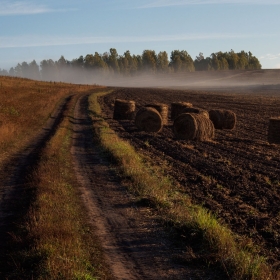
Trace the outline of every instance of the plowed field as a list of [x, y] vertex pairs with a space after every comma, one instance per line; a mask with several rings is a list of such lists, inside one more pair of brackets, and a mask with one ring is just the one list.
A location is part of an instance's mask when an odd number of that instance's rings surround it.
[[[280, 86], [264, 86], [226, 90], [180, 90], [137, 88], [115, 88], [112, 93], [100, 99], [106, 120], [119, 136], [128, 140], [139, 152], [148, 156], [157, 164], [163, 166], [168, 174], [174, 178], [175, 182], [181, 185], [194, 202], [202, 205], [210, 210], [224, 223], [228, 225], [234, 232], [252, 239], [254, 243], [260, 247], [260, 254], [264, 255], [274, 267], [280, 270], [280, 146], [267, 143], [267, 136], [269, 117], [280, 116]], [[137, 109], [146, 104], [154, 102], [164, 103], [169, 105], [173, 102], [183, 101], [192, 103], [196, 107], [208, 110], [213, 109], [231, 109], [237, 114], [237, 124], [235, 130], [215, 130], [215, 140], [204, 142], [188, 141], [175, 139], [172, 130], [172, 122], [169, 117], [169, 124], [158, 134], [138, 131], [133, 121], [126, 120], [120, 121], [113, 120], [114, 102], [115, 98], [127, 99], [136, 101]]]

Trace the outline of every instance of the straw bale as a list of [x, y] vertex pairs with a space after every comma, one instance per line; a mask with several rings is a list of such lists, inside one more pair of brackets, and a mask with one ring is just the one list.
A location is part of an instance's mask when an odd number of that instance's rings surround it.
[[236, 115], [233, 111], [229, 110], [219, 109], [215, 109], [217, 110], [210, 110], [209, 113], [209, 117], [210, 119], [213, 123], [215, 128], [218, 129], [234, 129], [236, 124]]
[[163, 124], [162, 118], [160, 114], [155, 108], [149, 107], [143, 107], [139, 109], [140, 110], [136, 113], [135, 120], [135, 124], [139, 130], [140, 130], [148, 132], [158, 132], [162, 130]]
[[193, 140], [204, 141], [209, 140], [214, 138], [215, 130], [213, 124], [209, 118], [208, 118], [203, 114], [187, 113], [183, 113], [178, 116], [174, 121], [173, 127], [173, 131], [176, 138], [186, 140]]
[[183, 109], [181, 113], [188, 113], [201, 114], [205, 115], [205, 117], [209, 118], [209, 113], [205, 110], [199, 108], [189, 107], [191, 108], [187, 108]]
[[268, 137], [268, 141], [269, 143], [280, 144], [280, 117], [274, 117], [270, 118], [269, 122]]
[[156, 109], [160, 114], [162, 118], [163, 124], [164, 125], [168, 125], [168, 105], [160, 103], [154, 103], [152, 104], [148, 104], [144, 106], [146, 107], [150, 107]]
[[171, 104], [171, 120], [173, 120], [179, 115], [180, 115], [185, 108], [189, 108], [193, 106], [191, 103], [185, 102], [174, 102], [172, 103]]
[[113, 118], [117, 120], [130, 120], [134, 119], [135, 114], [135, 110], [136, 106], [135, 107], [135, 102], [130, 100], [126, 100], [116, 99], [115, 101]]

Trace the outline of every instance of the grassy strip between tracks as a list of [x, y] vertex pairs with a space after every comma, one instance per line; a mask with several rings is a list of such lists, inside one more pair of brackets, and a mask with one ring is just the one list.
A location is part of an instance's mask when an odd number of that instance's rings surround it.
[[99, 138], [102, 145], [119, 164], [123, 176], [129, 178], [133, 183], [132, 191], [141, 198], [149, 199], [152, 205], [154, 205], [165, 221], [182, 230], [199, 232], [202, 241], [215, 256], [215, 261], [218, 262], [231, 279], [279, 279], [279, 274], [274, 273], [266, 262], [264, 258], [258, 255], [257, 250], [249, 239], [240, 237], [231, 232], [227, 227], [223, 225], [208, 211], [200, 206], [192, 204], [189, 198], [185, 195], [176, 191], [169, 177], [164, 176], [162, 170], [154, 164], [150, 162], [145, 162], [129, 143], [121, 139], [110, 129], [108, 125], [102, 117], [98, 97], [107, 94], [106, 92], [102, 92], [90, 96], [90, 109], [95, 131]]
[[[12, 257], [16, 265], [16, 269], [13, 272], [7, 279], [74, 279], [78, 280], [109, 279], [104, 272], [104, 265], [100, 262], [101, 256], [100, 251], [92, 232], [91, 226], [87, 224], [86, 219], [87, 215], [79, 198], [80, 197], [76, 186], [75, 176], [71, 164], [72, 161], [70, 152], [71, 142], [71, 124], [68, 115], [70, 111], [64, 113], [64, 119], [53, 137], [47, 144], [40, 156], [40, 161], [31, 175], [29, 181], [30, 186], [36, 190], [36, 194], [28, 215], [24, 230], [27, 234], [27, 239], [30, 245], [27, 249]], [[72, 100], [68, 110], [72, 110], [76, 100]]]

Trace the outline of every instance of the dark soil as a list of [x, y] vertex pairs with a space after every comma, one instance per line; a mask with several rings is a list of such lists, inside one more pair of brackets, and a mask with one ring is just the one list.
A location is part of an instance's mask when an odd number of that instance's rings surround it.
[[89, 221], [93, 225], [95, 233], [103, 249], [104, 257], [113, 276], [108, 279], [120, 279], [124, 280], [143, 279], [228, 279], [227, 275], [221, 271], [218, 263], [210, 265], [211, 257], [204, 248], [204, 254], [193, 251], [189, 243], [172, 229], [167, 230], [154, 210], [149, 205], [130, 194], [115, 171], [114, 165], [106, 156], [99, 145], [92, 128], [92, 123], [87, 114], [88, 102], [86, 94], [77, 102], [73, 120], [73, 145], [71, 150], [76, 176], [80, 185], [81, 195], [88, 211]]
[[[280, 194], [280, 146], [267, 143], [268, 122], [270, 117], [280, 116], [280, 85], [248, 87], [241, 87], [237, 89], [218, 89], [210, 91], [203, 90], [177, 90], [138, 88], [115, 88], [111, 94], [100, 99], [106, 120], [119, 136], [130, 141], [140, 153], [149, 156], [157, 165], [168, 166], [166, 173], [175, 179], [192, 199], [194, 203], [201, 204], [215, 214], [221, 221], [229, 226], [235, 233], [248, 237], [258, 246], [260, 251], [276, 269], [280, 269], [280, 208], [279, 204]], [[155, 134], [138, 131], [132, 120], [113, 120], [114, 98], [133, 100], [137, 103], [137, 109], [146, 104], [156, 102], [164, 103], [169, 105], [173, 102], [183, 101], [191, 103], [195, 106], [206, 110], [215, 109], [229, 109], [235, 112], [237, 116], [237, 124], [235, 130], [216, 130], [214, 140], [203, 142], [176, 140], [172, 132], [172, 123], [169, 118], [169, 124], [159, 133]]]

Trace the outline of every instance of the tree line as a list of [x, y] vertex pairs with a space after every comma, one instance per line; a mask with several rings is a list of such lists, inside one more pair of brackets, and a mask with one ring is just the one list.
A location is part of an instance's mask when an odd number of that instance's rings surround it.
[[261, 69], [261, 65], [258, 59], [250, 52], [243, 51], [236, 53], [232, 50], [229, 52], [221, 52], [213, 53], [208, 57], [204, 57], [202, 52], [193, 60], [186, 50], [173, 50], [169, 58], [166, 51], [162, 51], [157, 54], [154, 50], [144, 50], [141, 55], [131, 55], [130, 51], [126, 51], [123, 55], [119, 55], [115, 48], [111, 48], [108, 52], [101, 54], [97, 52], [68, 61], [62, 56], [56, 61], [49, 59], [41, 61], [39, 66], [35, 60], [30, 63], [25, 62], [19, 63], [8, 71], [0, 69], [0, 75], [7, 75], [34, 79], [38, 80], [69, 81], [71, 74], [79, 73], [88, 77], [97, 74], [118, 74], [126, 76], [133, 76], [137, 74], [145, 72], [156, 73], [174, 73], [200, 71], [237, 70], [246, 70]]

